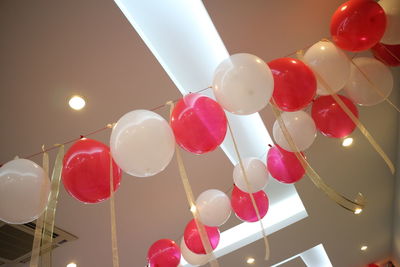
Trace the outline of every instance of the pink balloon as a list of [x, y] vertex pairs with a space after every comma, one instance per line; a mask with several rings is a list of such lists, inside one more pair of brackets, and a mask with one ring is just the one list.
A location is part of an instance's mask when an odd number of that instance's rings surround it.
[[[252, 203], [251, 199], [250, 194], [240, 190], [237, 186], [234, 186], [232, 193], [231, 200], [232, 209], [233, 209], [238, 218], [244, 221], [249, 222], [254, 222], [258, 221], [257, 215]], [[260, 214], [260, 217], [263, 218], [267, 213], [269, 206], [269, 201], [267, 196], [265, 192], [262, 190], [252, 194], [254, 198]]]
[[171, 115], [171, 128], [172, 128], [177, 142], [181, 147], [190, 152], [197, 154], [201, 154], [215, 150], [223, 141], [225, 137], [227, 129], [227, 121], [225, 113], [221, 106], [214, 100], [206, 96], [195, 93], [184, 96], [178, 103], [177, 103]]
[[[197, 254], [206, 254], [206, 252], [201, 240], [199, 232], [196, 223], [194, 219], [192, 219], [187, 225], [184, 232], [184, 240], [186, 245], [188, 249]], [[218, 227], [212, 227], [204, 225], [205, 228], [211, 245], [212, 249], [216, 248], [219, 242], [220, 238], [220, 233]]]
[[180, 262], [181, 254], [179, 246], [172, 240], [168, 239], [161, 239], [152, 244], [148, 251], [148, 256], [147, 256], [150, 267], [177, 267]]
[[305, 174], [305, 170], [296, 156], [295, 153], [287, 151], [277, 145], [269, 149], [267, 157], [267, 164], [268, 170], [273, 178], [283, 183], [294, 183], [300, 180]]

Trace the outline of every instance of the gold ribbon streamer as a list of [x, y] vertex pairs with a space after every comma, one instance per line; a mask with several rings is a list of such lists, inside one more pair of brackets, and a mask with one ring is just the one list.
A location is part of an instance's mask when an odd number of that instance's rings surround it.
[[52, 264], [51, 260], [52, 246], [54, 226], [55, 216], [58, 200], [59, 190], [61, 177], [62, 167], [62, 162], [64, 154], [64, 145], [59, 145], [59, 150], [57, 154], [52, 174], [51, 183], [51, 189], [48, 203], [45, 215], [44, 216], [43, 228], [41, 249], [42, 259], [42, 266], [51, 266]]
[[[46, 209], [36, 221], [36, 226], [34, 234], [34, 238], [33, 243], [31, 256], [30, 263], [30, 267], [37, 267], [39, 263], [40, 249], [43, 226], [44, 217], [47, 207], [47, 202], [46, 204]], [[49, 158], [48, 153], [45, 152], [44, 145], [42, 146], [43, 156], [42, 163], [44, 172], [45, 172], [47, 179], [50, 179], [48, 178], [49, 172]], [[41, 197], [42, 198], [46, 195], [42, 192]], [[41, 199], [42, 203], [43, 199]]]
[[[189, 205], [197, 227], [199, 231], [199, 233], [201, 240], [206, 252], [211, 258], [210, 263], [209, 261], [211, 267], [219, 267], [218, 261], [216, 259], [212, 248], [205, 228], [200, 219], [200, 217], [197, 209], [195, 203], [194, 195], [190, 184], [186, 170], [184, 166], [183, 159], [181, 153], [177, 144], [175, 144], [175, 149], [178, 166], [182, 183], [183, 183], [184, 188]], [[170, 106], [170, 118], [174, 107], [174, 103], [172, 101], [168, 101], [166, 104]]]
[[[380, 146], [375, 140], [366, 128], [361, 122], [351, 111], [347, 106], [341, 99], [333, 90], [317, 71], [313, 71], [318, 81], [321, 82], [324, 87], [332, 96], [346, 114], [353, 122], [361, 132], [366, 138], [376, 151], [382, 158], [385, 162], [389, 168], [392, 174], [396, 173], [394, 165], [387, 155]], [[303, 61], [303, 57], [304, 51], [300, 50], [296, 53], [299, 60]]]
[[271, 99], [271, 106], [274, 114], [277, 120], [286, 140], [295, 154], [298, 159], [305, 170], [308, 177], [309, 177], [316, 187], [320, 189], [339, 205], [344, 208], [358, 215], [363, 209], [365, 205], [365, 200], [362, 194], [359, 193], [354, 201], [338, 193], [332, 188], [326, 184], [318, 174], [311, 166], [308, 162], [302, 155], [299, 149], [293, 140], [283, 120], [280, 115], [280, 112], [276, 106], [273, 99]]
[[[262, 234], [265, 245], [265, 261], [269, 260], [270, 254], [270, 248], [266, 233], [265, 232], [264, 226], [260, 215], [259, 209], [254, 198], [253, 194], [254, 193], [249, 193], [252, 204], [254, 209], [256, 213], [257, 218], [260, 223], [261, 229]], [[244, 180], [248, 191], [253, 192], [252, 187], [248, 179], [247, 174], [244, 167], [242, 159], [240, 155], [236, 140], [233, 133], [232, 129], [229, 123], [229, 121], [227, 121], [228, 127], [234, 146], [235, 151], [242, 171]]]
[[110, 210], [111, 228], [112, 248], [112, 253], [113, 267], [119, 267], [119, 261], [118, 250], [117, 239], [116, 222], [115, 207], [114, 190], [114, 186], [113, 165], [113, 159], [111, 153], [110, 154]]

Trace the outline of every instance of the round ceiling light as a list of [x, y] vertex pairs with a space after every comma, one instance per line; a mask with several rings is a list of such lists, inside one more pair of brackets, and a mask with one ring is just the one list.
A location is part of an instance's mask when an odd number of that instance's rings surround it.
[[80, 110], [84, 108], [86, 104], [85, 100], [80, 96], [76, 95], [75, 95], [71, 97], [69, 101], [69, 105], [72, 109], [76, 110]]
[[66, 265], [68, 266], [65, 267], [77, 267], [77, 264], [73, 262], [72, 262]]
[[347, 147], [351, 146], [353, 142], [353, 138], [349, 137], [347, 138], [346, 138], [342, 141], [342, 145], [343, 147]]
[[254, 258], [250, 257], [248, 259], [247, 257], [246, 263], [249, 264], [254, 264], [255, 260]]

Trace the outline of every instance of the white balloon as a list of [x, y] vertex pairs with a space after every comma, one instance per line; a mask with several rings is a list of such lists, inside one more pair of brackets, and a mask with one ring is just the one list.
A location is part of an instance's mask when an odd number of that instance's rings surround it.
[[387, 24], [384, 35], [381, 40], [382, 43], [387, 44], [393, 45], [400, 44], [400, 4], [398, 0], [381, 0], [377, 3], [384, 9], [386, 16], [387, 20]]
[[266, 165], [260, 160], [256, 158], [246, 158], [242, 160], [248, 181], [251, 186], [251, 190], [249, 191], [243, 175], [242, 169], [239, 163], [235, 166], [233, 173], [233, 177], [235, 185], [241, 190], [245, 192], [252, 193], [257, 192], [263, 189], [267, 184], [269, 180], [268, 171]]
[[259, 111], [267, 105], [272, 95], [274, 86], [273, 77], [271, 71], [265, 62], [256, 56], [244, 53], [234, 54], [220, 63], [214, 74], [213, 87], [214, 94], [217, 100], [222, 106], [224, 108], [230, 112], [241, 115], [248, 115]]
[[202, 223], [208, 226], [219, 226], [225, 223], [229, 219], [231, 212], [231, 206], [229, 197], [223, 192], [219, 190], [214, 189], [210, 189], [203, 192], [199, 195], [196, 201], [196, 206], [198, 210], [200, 217]]
[[[284, 112], [280, 115], [286, 127], [294, 142], [300, 151], [303, 151], [310, 147], [314, 141], [316, 137], [316, 126], [313, 120], [310, 115], [303, 111], [298, 111], [294, 112]], [[295, 152], [295, 150], [292, 150], [289, 144], [286, 140], [284, 135], [281, 129], [278, 121], [275, 121], [273, 128], [273, 136], [275, 141], [279, 146], [288, 151]]]
[[[373, 58], [364, 57], [360, 57], [353, 60], [358, 67], [358, 68], [352, 65], [350, 77], [345, 87], [346, 94], [356, 103], [361, 105], [370, 106], [375, 105], [385, 100], [391, 93], [394, 85], [393, 76], [389, 68], [381, 62]], [[361, 73], [359, 69], [368, 77], [368, 79]], [[377, 92], [378, 89], [381, 93]]]
[[316, 73], [317, 83], [317, 94], [322, 95], [329, 95], [329, 92], [318, 79], [318, 75], [326, 82], [333, 91], [337, 92], [343, 88], [347, 81], [350, 73], [350, 63], [344, 52], [337, 47], [333, 43], [326, 41], [319, 41], [308, 49], [304, 56], [304, 62]]
[[0, 220], [12, 224], [22, 224], [30, 222], [38, 218], [46, 208], [47, 203], [50, 191], [50, 181], [44, 170], [38, 164], [26, 159], [15, 159], [3, 165], [0, 169]]
[[211, 254], [210, 256], [206, 254], [198, 254], [194, 253], [188, 249], [185, 243], [183, 237], [180, 244], [181, 253], [182, 257], [190, 264], [196, 266], [207, 264], [211, 258]]
[[112, 131], [110, 141], [111, 152], [114, 159], [122, 170], [131, 175], [139, 177], [146, 177], [154, 175], [164, 170], [171, 160], [174, 154], [175, 142], [173, 133], [169, 125], [165, 119], [156, 113], [146, 110], [135, 110], [125, 114], [119, 119]]

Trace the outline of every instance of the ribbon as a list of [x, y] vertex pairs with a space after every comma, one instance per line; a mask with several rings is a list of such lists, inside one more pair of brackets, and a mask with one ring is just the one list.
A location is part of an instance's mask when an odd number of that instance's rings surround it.
[[114, 191], [114, 187], [113, 166], [113, 159], [111, 153], [110, 154], [110, 209], [111, 229], [112, 249], [112, 253], [113, 267], [119, 267], [119, 262], [118, 249], [117, 240], [116, 223], [115, 206]]
[[[46, 211], [44, 211], [41, 215], [36, 221], [36, 226], [34, 234], [34, 238], [33, 243], [31, 256], [30, 263], [30, 267], [37, 267], [39, 263], [40, 250], [41, 240], [43, 228], [44, 215]], [[47, 177], [48, 177], [49, 173], [49, 158], [48, 153], [45, 152], [45, 149], [43, 144], [42, 149], [43, 153], [43, 157], [42, 161], [43, 169]], [[42, 192], [41, 196], [42, 198], [45, 196], [44, 192]], [[43, 199], [40, 200], [41, 203]]]
[[[260, 223], [262, 235], [263, 235], [263, 239], [265, 244], [265, 261], [269, 260], [270, 254], [270, 248], [266, 233], [265, 232], [264, 226], [261, 218], [259, 210], [253, 195], [252, 193], [249, 193], [252, 204], [254, 209], [256, 213], [257, 218]], [[242, 170], [243, 176], [247, 189], [248, 192], [253, 192], [252, 187], [248, 179], [247, 174], [244, 167], [242, 159], [240, 155], [236, 140], [233, 133], [232, 129], [229, 123], [229, 121], [227, 121], [228, 127], [234, 146], [234, 148], [238, 158], [241, 170]]]
[[[182, 183], [183, 183], [184, 188], [190, 209], [194, 218], [201, 240], [206, 252], [211, 258], [210, 263], [209, 261], [211, 267], [219, 267], [218, 261], [216, 259], [212, 248], [205, 228], [200, 219], [200, 217], [197, 209], [195, 203], [194, 195], [190, 184], [181, 153], [177, 144], [175, 144], [175, 151], [179, 170]], [[170, 118], [175, 104], [171, 101], [169, 101], [165, 104], [170, 106]]]
[[[338, 95], [337, 95], [329, 85], [322, 77], [318, 72], [313, 70], [315, 75], [318, 80], [330, 94], [339, 105], [342, 109], [353, 122], [369, 142], [376, 151], [382, 158], [385, 162], [393, 175], [395, 172], [395, 168], [393, 163], [377, 142], [375, 140], [366, 128], [361, 122], [351, 111]], [[303, 61], [303, 57], [304, 51], [301, 50], [297, 52], [297, 56], [299, 60]], [[322, 41], [326, 41], [325, 39]]]
[[59, 150], [57, 154], [52, 174], [51, 181], [51, 189], [50, 193], [47, 207], [46, 211], [44, 215], [43, 225], [42, 240], [40, 252], [42, 253], [42, 266], [51, 266], [51, 260], [52, 246], [54, 226], [55, 216], [58, 200], [59, 190], [61, 177], [62, 167], [62, 162], [64, 154], [64, 145], [59, 145]]
[[280, 112], [276, 106], [273, 99], [271, 99], [271, 106], [274, 114], [277, 120], [286, 140], [295, 154], [298, 159], [305, 170], [308, 177], [309, 177], [316, 187], [320, 189], [339, 205], [344, 208], [356, 214], [358, 214], [362, 211], [365, 206], [365, 200], [361, 193], [358, 194], [354, 201], [338, 193], [332, 188], [326, 184], [318, 174], [301, 154], [299, 149], [293, 140], [283, 120], [280, 115]]

